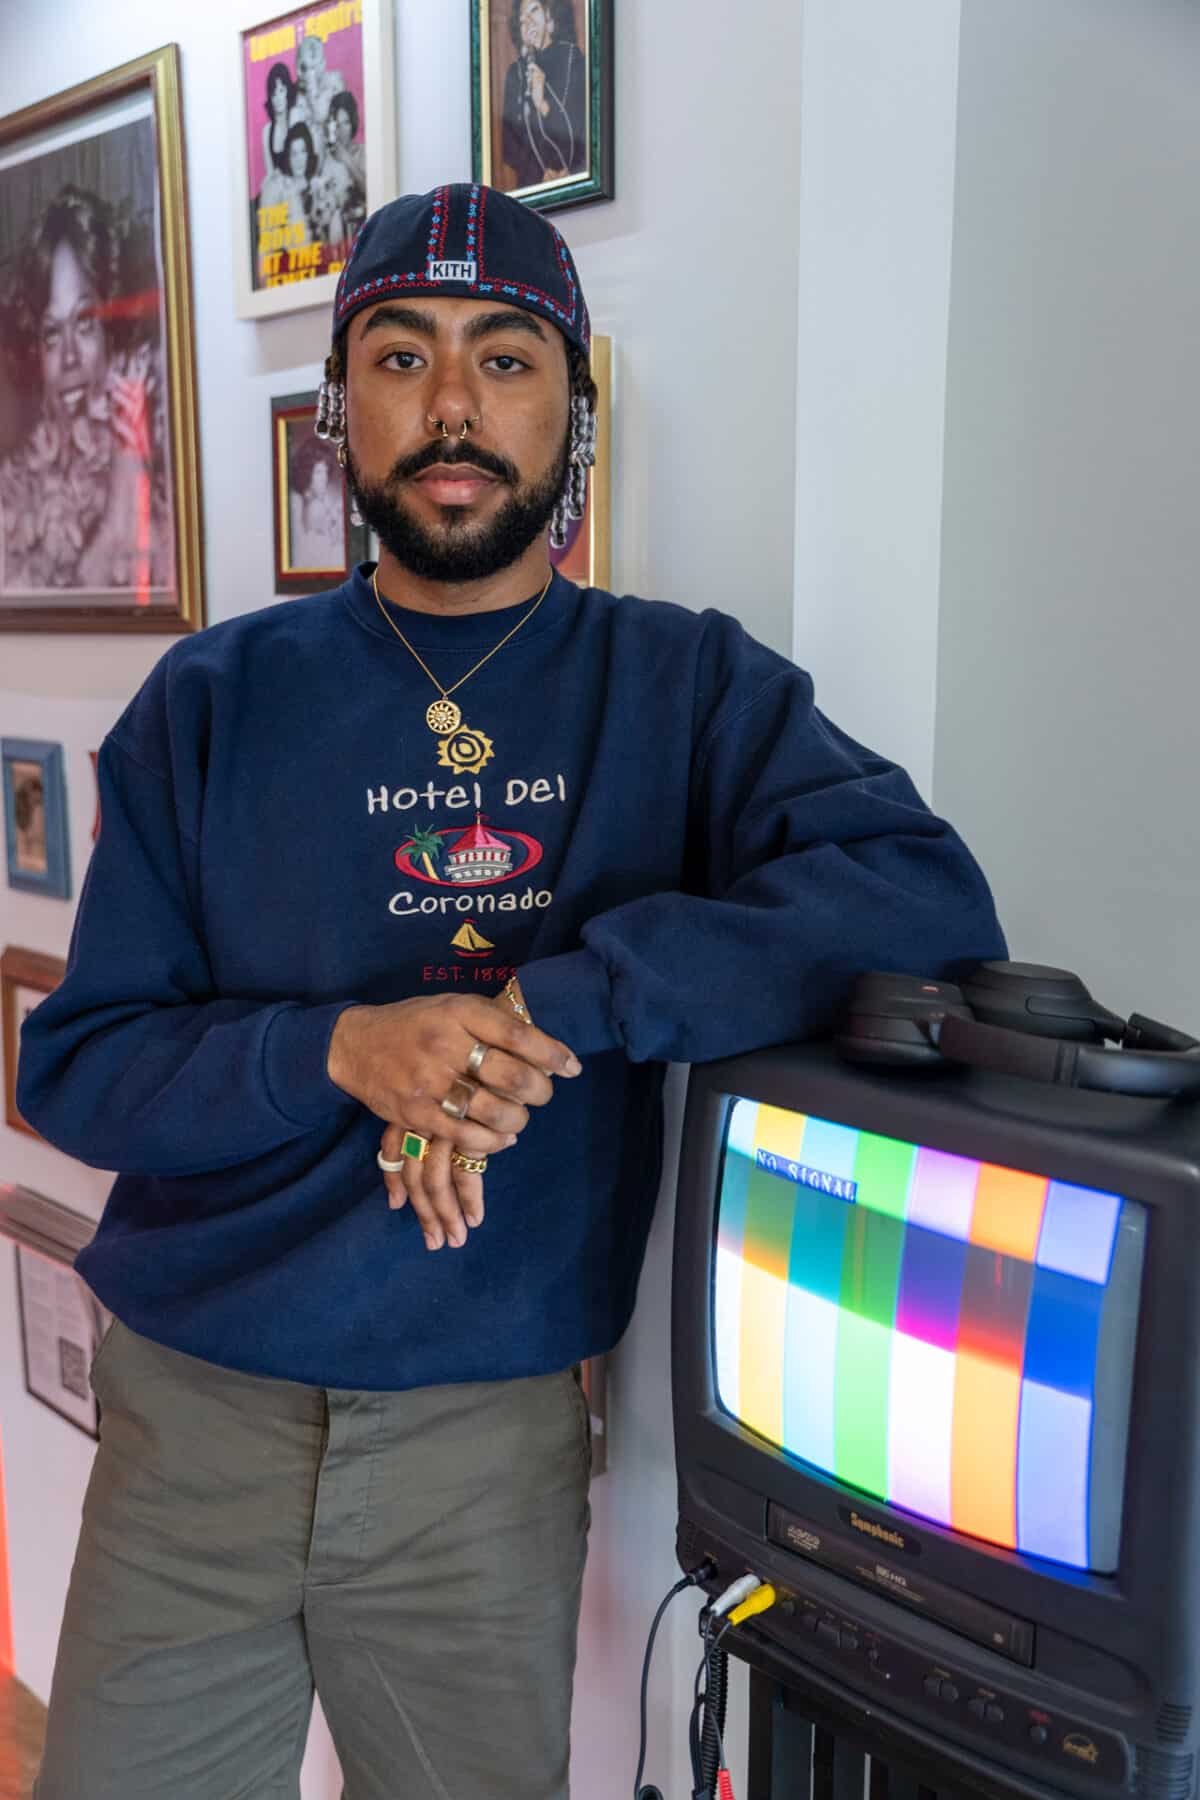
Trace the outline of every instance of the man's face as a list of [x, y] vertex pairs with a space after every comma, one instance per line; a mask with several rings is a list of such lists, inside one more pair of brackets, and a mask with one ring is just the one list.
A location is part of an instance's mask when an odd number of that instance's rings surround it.
[[[514, 563], [545, 529], [565, 479], [569, 438], [569, 384], [565, 342], [555, 327], [527, 312], [484, 300], [420, 297], [366, 309], [351, 321], [346, 348], [348, 473], [365, 519], [401, 565], [426, 578], [450, 582], [482, 579]], [[464, 442], [459, 435], [463, 420], [476, 418]], [[446, 421], [448, 437], [431, 420]]]
[[522, 0], [519, 17], [520, 33], [523, 47], [535, 51], [547, 49], [553, 34], [553, 24], [548, 10], [541, 0]]
[[71, 244], [61, 240], [52, 254], [48, 300], [39, 326], [44, 393], [52, 411], [63, 424], [80, 416], [103, 386], [106, 373], [106, 347], [104, 330], [97, 313], [97, 299]]

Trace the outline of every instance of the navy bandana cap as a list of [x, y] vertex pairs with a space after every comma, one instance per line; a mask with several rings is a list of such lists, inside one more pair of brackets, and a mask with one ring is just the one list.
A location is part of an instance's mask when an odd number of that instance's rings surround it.
[[440, 187], [424, 195], [403, 196], [379, 208], [362, 225], [339, 279], [333, 314], [333, 335], [336, 339], [355, 312], [398, 294], [444, 295], [496, 301], [549, 318], [567, 340], [587, 355], [590, 342], [590, 324], [575, 265], [564, 239], [549, 220], [498, 190], [477, 184], [461, 183]]

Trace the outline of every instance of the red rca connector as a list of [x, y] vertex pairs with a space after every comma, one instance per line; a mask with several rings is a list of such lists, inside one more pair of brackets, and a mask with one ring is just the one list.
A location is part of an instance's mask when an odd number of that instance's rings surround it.
[[728, 1769], [722, 1767], [718, 1772], [718, 1800], [735, 1800], [732, 1782]]

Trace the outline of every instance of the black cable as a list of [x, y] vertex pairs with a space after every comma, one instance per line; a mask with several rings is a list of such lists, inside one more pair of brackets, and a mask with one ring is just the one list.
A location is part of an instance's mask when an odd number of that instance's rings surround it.
[[647, 1714], [648, 1680], [654, 1642], [662, 1618], [672, 1600], [680, 1593], [704, 1579], [709, 1579], [716, 1570], [708, 1558], [700, 1567], [681, 1578], [668, 1592], [658, 1607], [650, 1629], [643, 1664], [640, 1691], [640, 1726], [639, 1755], [632, 1800], [663, 1800], [659, 1790], [651, 1786], [643, 1789], [642, 1780], [647, 1750], [648, 1727]]
[[723, 1730], [725, 1720], [728, 1680], [728, 1656], [711, 1637], [711, 1621], [705, 1636], [705, 1685], [703, 1727], [700, 1738], [700, 1787], [710, 1795], [715, 1789], [718, 1771], [724, 1765]]
[[727, 1700], [728, 1656], [719, 1646], [730, 1628], [728, 1621], [721, 1621], [719, 1630], [713, 1635], [716, 1620], [702, 1612], [700, 1626], [705, 1648], [694, 1682], [693, 1701], [688, 1730], [689, 1756], [692, 1774], [692, 1800], [713, 1800], [719, 1770], [726, 1765], [723, 1738]]

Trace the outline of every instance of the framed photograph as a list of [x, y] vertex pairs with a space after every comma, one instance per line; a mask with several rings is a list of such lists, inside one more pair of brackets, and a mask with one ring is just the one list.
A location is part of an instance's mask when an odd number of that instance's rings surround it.
[[274, 476], [275, 591], [279, 594], [305, 594], [333, 588], [345, 580], [354, 566], [368, 556], [368, 527], [352, 523], [347, 491], [333, 446], [315, 435], [316, 391], [272, 398], [272, 456]]
[[613, 45], [612, 0], [471, 0], [473, 178], [502, 190], [541, 210], [555, 210], [613, 197]]
[[99, 1438], [99, 1410], [89, 1379], [90, 1367], [112, 1317], [73, 1268], [22, 1243], [15, 1246], [19, 1316], [26, 1391], [89, 1436]]
[[566, 544], [561, 550], [551, 548], [551, 560], [557, 570], [581, 587], [609, 588], [611, 584], [611, 440], [612, 346], [609, 337], [592, 336], [590, 357], [591, 373], [598, 389], [596, 461], [589, 475], [587, 503], [583, 519], [571, 523]]
[[253, 19], [237, 32], [234, 92], [236, 105], [233, 220], [237, 314], [244, 318], [259, 318], [311, 306], [331, 306], [339, 274], [360, 223], [396, 192], [395, 97], [393, 75], [393, 7], [390, 0], [341, 0], [337, 3]]
[[0, 954], [0, 1029], [2, 1033], [6, 1124], [42, 1141], [39, 1134], [20, 1116], [16, 1105], [16, 1081], [20, 1029], [26, 1017], [42, 999], [59, 985], [65, 972], [65, 960], [11, 945]]
[[203, 625], [201, 508], [178, 52], [173, 44], [0, 120], [0, 631], [191, 631]]
[[60, 744], [29, 740], [0, 739], [0, 765], [2, 769], [8, 878], [10, 888], [65, 899], [71, 897], [68, 825], [63, 752]]

